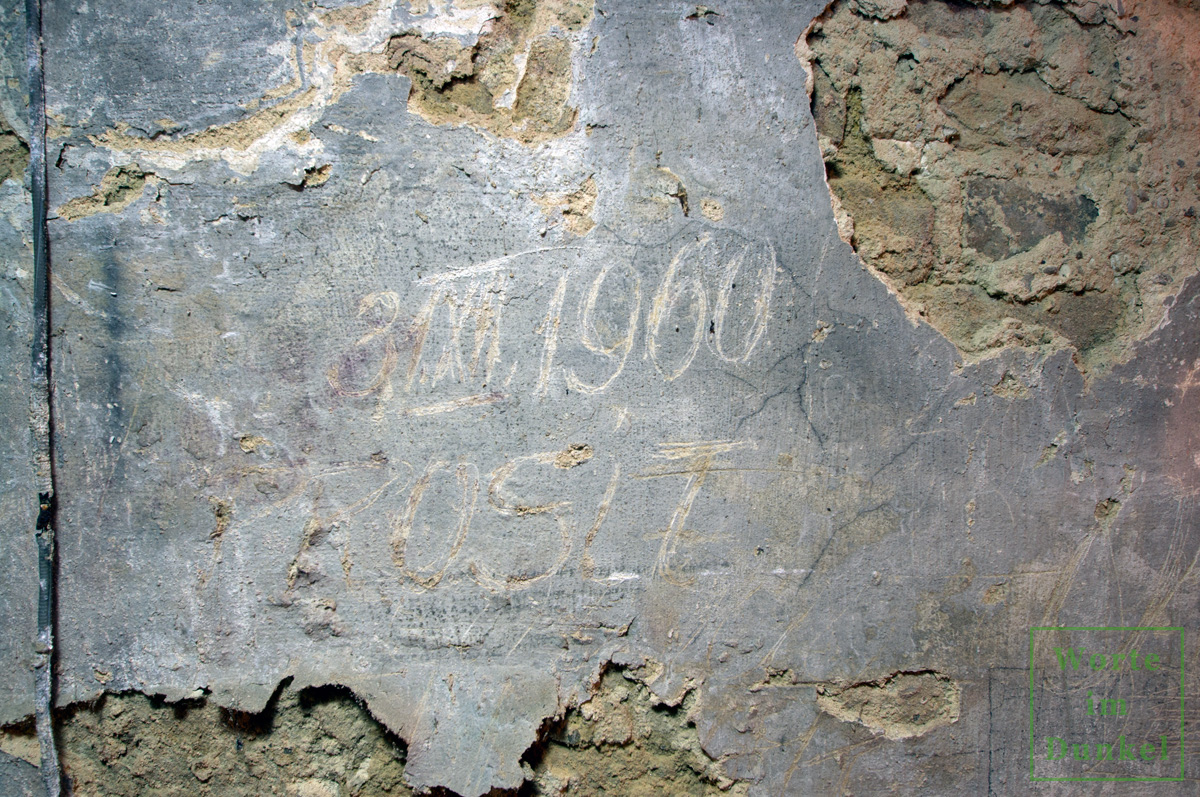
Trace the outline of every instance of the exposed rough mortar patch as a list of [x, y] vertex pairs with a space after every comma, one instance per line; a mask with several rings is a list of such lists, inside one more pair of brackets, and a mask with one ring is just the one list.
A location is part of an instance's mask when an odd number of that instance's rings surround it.
[[581, 0], [508, 0], [484, 33], [468, 44], [451, 35], [428, 36], [418, 32], [406, 32], [391, 38], [385, 49], [388, 65], [408, 76], [412, 82], [408, 108], [434, 124], [465, 124], [530, 145], [564, 135], [574, 128], [578, 110], [569, 105], [572, 77], [572, 55], [580, 43], [578, 34], [592, 20], [592, 3]]
[[1130, 356], [1132, 346], [1162, 322], [1182, 279], [1198, 271], [1200, 163], [1194, 155], [1200, 124], [1195, 98], [1200, 95], [1200, 17], [1169, 0], [1146, 0], [1135, 14], [1119, 17], [1107, 6], [1016, 3], [1002, 8], [924, 0], [836, 0], [795, 45], [808, 71], [808, 86], [839, 232], [915, 318], [925, 319], [952, 341], [969, 361], [1011, 346], [1048, 352], [1072, 347], [1085, 374], [1102, 373]]
[[933, 730], [957, 722], [960, 714], [961, 688], [946, 675], [930, 671], [900, 672], [879, 680], [843, 686], [826, 685], [817, 688], [817, 704], [820, 709], [842, 721], [859, 723], [891, 740], [921, 736]]
[[665, 705], [642, 683], [623, 671], [609, 670], [603, 676], [594, 695], [570, 713], [551, 730], [545, 743], [532, 752], [534, 793], [548, 795], [582, 795], [615, 794], [643, 797], [666, 794], [713, 795], [745, 795], [749, 785], [727, 777], [720, 763], [708, 757], [701, 748], [694, 720], [698, 709], [695, 691], [688, 691], [676, 706]]
[[141, 170], [137, 164], [126, 166], [118, 166], [109, 170], [90, 196], [80, 197], [70, 200], [59, 207], [56, 212], [59, 217], [69, 222], [100, 213], [119, 213], [141, 197], [146, 183], [156, 179], [153, 174]]
[[287, 185], [295, 190], [300, 191], [310, 187], [316, 187], [322, 185], [329, 180], [332, 173], [332, 166], [329, 164], [321, 164], [323, 165], [309, 167], [304, 170], [303, 173], [296, 182], [288, 182]]
[[18, 724], [0, 727], [0, 751], [12, 756], [23, 760], [35, 766], [40, 767], [40, 747], [32, 717], [27, 722]]
[[[828, 165], [828, 184], [839, 198], [842, 207], [855, 219], [851, 241], [862, 256], [898, 286], [916, 285], [928, 279], [934, 264], [931, 238], [934, 215], [933, 204], [910, 175], [882, 167], [869, 140], [865, 136], [848, 134], [843, 139], [843, 145]], [[860, 129], [862, 120], [862, 91], [853, 90], [848, 94], [846, 124], [850, 132]]]
[[558, 469], [569, 469], [585, 463], [592, 459], [594, 452], [592, 446], [585, 443], [570, 444], [569, 446], [555, 457], [554, 464]]
[[664, 194], [668, 197], [677, 200], [682, 211], [685, 217], [690, 215], [690, 209], [689, 196], [684, 183], [682, 179], [669, 168], [660, 166], [657, 170], [667, 182], [667, 186], [664, 190]]
[[359, 797], [412, 794], [402, 780], [407, 748], [373, 719], [345, 689], [323, 687], [298, 691], [285, 688], [260, 716], [225, 710], [201, 699], [170, 704], [139, 694], [106, 695], [90, 706], [76, 706], [66, 712], [61, 725], [62, 765], [76, 796], [121, 797], [151, 794], [184, 794], [241, 797], [255, 795], [309, 795]]
[[29, 162], [29, 151], [28, 146], [0, 114], [0, 183], [10, 178], [22, 181]]
[[594, 228], [595, 224], [591, 216], [598, 194], [597, 183], [590, 176], [577, 191], [565, 194], [536, 194], [531, 197], [549, 219], [560, 216], [566, 229], [575, 236], [583, 237]]
[[[280, 101], [266, 109], [259, 110], [236, 122], [211, 127], [195, 133], [150, 139], [130, 132], [131, 128], [126, 123], [119, 123], [111, 130], [91, 138], [93, 143], [116, 152], [131, 153], [141, 161], [163, 170], [177, 170], [192, 162], [222, 160], [238, 173], [249, 174], [257, 168], [259, 159], [264, 153], [279, 149], [289, 149], [302, 156], [316, 157], [322, 149], [318, 138], [300, 142], [292, 135], [309, 127], [319, 119], [324, 108], [347, 90], [353, 73], [343, 60], [343, 70], [329, 70], [328, 85], [313, 88]], [[318, 53], [326, 48], [316, 48]]]
[[259, 435], [246, 434], [239, 437], [239, 446], [244, 453], [253, 453], [261, 446], [266, 446], [271, 444], [266, 438]]
[[[62, 709], [59, 726], [64, 770], [74, 795], [132, 797], [145, 794], [250, 795], [366, 797], [413, 794], [404, 779], [408, 746], [383, 726], [347, 688], [328, 686], [294, 689], [285, 680], [260, 714], [251, 714], [223, 708], [202, 697], [173, 702], [136, 693], [110, 694]], [[711, 759], [701, 747], [695, 721], [700, 708], [693, 683], [673, 701], [664, 702], [647, 687], [637, 670], [607, 669], [584, 702], [544, 729], [540, 740], [522, 757], [527, 780], [520, 793], [535, 795], [746, 795], [749, 784], [728, 778], [721, 762]], [[0, 749], [37, 765], [37, 743], [31, 724], [0, 728]]]
[[[677, 212], [682, 212], [685, 217], [690, 214], [691, 208], [689, 193], [683, 179], [668, 167], [657, 165], [634, 166], [632, 159], [634, 154], [631, 150], [631, 172], [626, 201], [636, 215], [648, 222], [660, 222], [672, 217]], [[662, 153], [656, 153], [656, 162], [658, 157]]]
[[286, 150], [305, 162], [301, 185], [316, 185], [310, 170], [321, 168], [322, 142], [307, 133], [352, 85], [356, 74], [402, 71], [414, 81], [409, 109], [436, 123], [464, 123], [530, 144], [561, 136], [573, 129], [577, 111], [568, 105], [572, 73], [571, 56], [592, 13], [592, 3], [572, 0], [511, 0], [501, 9], [485, 3], [432, 3], [410, 5], [412, 24], [401, 24], [403, 0], [382, 0], [358, 7], [312, 12], [302, 21], [311, 40], [304, 45], [300, 59], [287, 47], [295, 78], [248, 105], [243, 119], [191, 133], [170, 132], [151, 138], [133, 131], [124, 123], [90, 139], [97, 145], [133, 156], [150, 169], [177, 170], [192, 162], [220, 160], [242, 175], [254, 172], [263, 153]]
[[715, 199], [709, 198], [705, 198], [701, 200], [701, 213], [707, 219], [714, 222], [721, 222], [724, 218], [725, 212], [721, 203]]
[[1006, 371], [997, 384], [992, 387], [992, 392], [996, 395], [1008, 400], [1027, 399], [1031, 396], [1028, 386], [1010, 372]]

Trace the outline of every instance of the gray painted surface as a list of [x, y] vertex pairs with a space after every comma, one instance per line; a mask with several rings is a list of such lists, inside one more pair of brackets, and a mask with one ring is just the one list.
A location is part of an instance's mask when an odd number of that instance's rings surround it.
[[[29, 432], [32, 280], [33, 263], [28, 189], [14, 178], [0, 183], [0, 318], [4, 318], [0, 333], [0, 411], [0, 516], [3, 520], [0, 543], [0, 665], [4, 674], [0, 681], [0, 724], [16, 721], [33, 713], [32, 643], [36, 636], [37, 563], [33, 532], [38, 507], [31, 456], [31, 437]], [[13, 79], [0, 85], [0, 117], [23, 137], [27, 130], [25, 98], [23, 4], [8, 2], [0, 4], [0, 21], [7, 33], [0, 45], [0, 71]]]
[[[135, 136], [177, 136], [248, 116], [242, 105], [286, 81], [294, 43], [326, 34], [289, 22], [287, 3], [167, 4], [137, 15], [142, 4], [50, 4], [46, 12], [49, 109], [61, 126], [50, 157], [52, 207], [89, 193], [115, 165], [155, 174], [125, 210], [52, 221], [61, 575], [59, 703], [130, 689], [176, 698], [207, 693], [224, 705], [260, 709], [281, 679], [347, 685], [409, 743], [408, 778], [472, 795], [522, 782], [519, 760], [545, 719], [580, 701], [607, 661], [637, 667], [664, 699], [699, 684], [701, 743], [758, 793], [833, 791], [842, 774], [831, 751], [872, 737], [817, 713], [813, 683], [870, 681], [900, 671], [942, 671], [964, 688], [959, 723], [913, 740], [865, 744], [859, 766], [880, 780], [948, 794], [1018, 783], [1026, 766], [1028, 631], [1032, 625], [1187, 625], [1195, 616], [1196, 511], [1200, 333], [1196, 280], [1182, 287], [1166, 324], [1114, 373], [1087, 386], [1066, 353], [1042, 360], [1013, 352], [970, 366], [931, 327], [914, 324], [836, 234], [795, 45], [818, 4], [729, 4], [716, 18], [690, 19], [692, 4], [600, 5], [575, 59], [576, 132], [536, 149], [464, 127], [434, 126], [406, 110], [407, 77], [361, 73], [311, 111], [310, 140], [184, 152], [111, 148], [99, 136], [123, 121]], [[574, 190], [591, 175], [598, 185], [594, 231], [579, 239], [549, 223], [529, 195]], [[662, 166], [686, 186], [690, 208], [658, 189]], [[31, 586], [12, 579], [0, 591], [18, 614]], [[6, 417], [22, 418], [20, 384], [5, 382]], [[0, 700], [7, 718], [30, 711], [18, 689]], [[329, 164], [329, 181], [296, 190], [305, 170]], [[792, 671], [785, 688], [757, 688], [767, 671]], [[6, 684], [27, 677], [16, 654], [4, 658]], [[18, 652], [28, 636], [6, 621], [4, 647]], [[702, 197], [724, 206], [719, 223], [697, 212]], [[4, 472], [18, 474], [23, 451], [14, 444]], [[1121, 501], [1107, 526], [1097, 506]], [[14, 338], [4, 355], [25, 363]]]

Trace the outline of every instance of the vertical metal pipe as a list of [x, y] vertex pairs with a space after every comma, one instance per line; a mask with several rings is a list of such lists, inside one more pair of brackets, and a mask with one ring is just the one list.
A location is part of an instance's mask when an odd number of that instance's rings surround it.
[[26, 44], [29, 90], [29, 130], [30, 174], [34, 259], [33, 296], [33, 330], [31, 372], [31, 415], [38, 497], [38, 511], [35, 531], [38, 561], [38, 632], [34, 647], [36, 724], [41, 756], [41, 771], [49, 797], [60, 797], [61, 779], [52, 719], [55, 573], [54, 502], [53, 457], [51, 430], [49, 259], [46, 219], [46, 192], [47, 178], [45, 148], [46, 129], [41, 8], [41, 0], [26, 0]]

